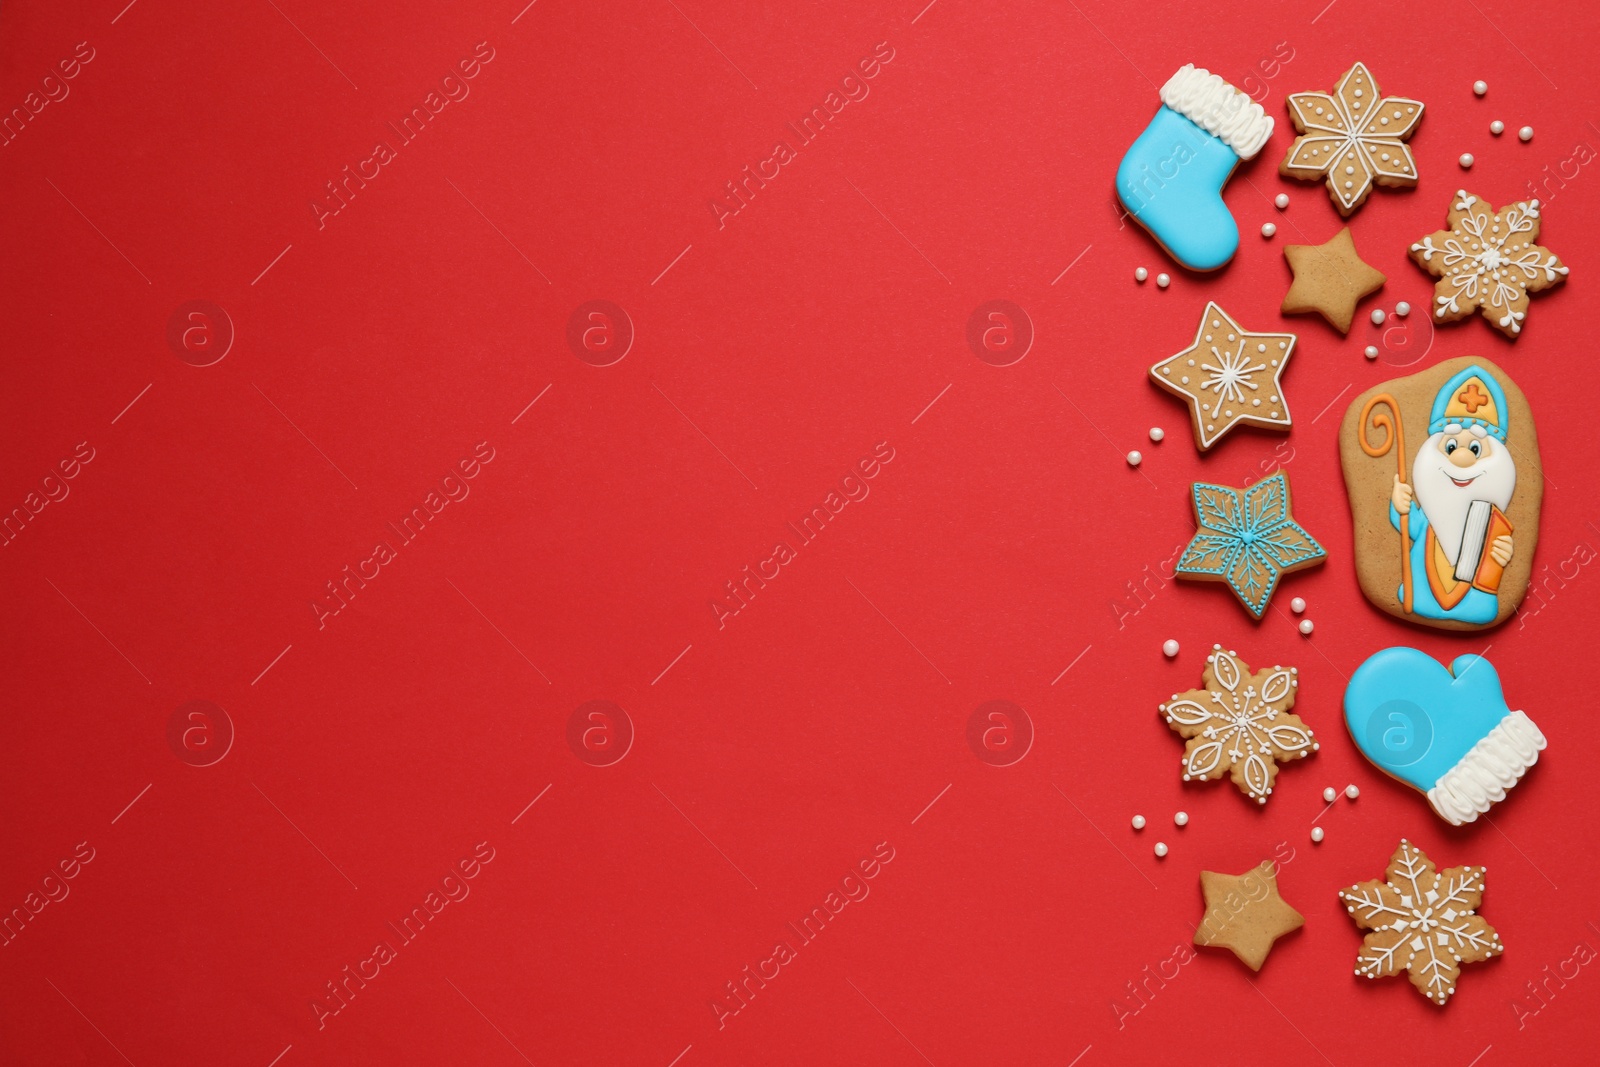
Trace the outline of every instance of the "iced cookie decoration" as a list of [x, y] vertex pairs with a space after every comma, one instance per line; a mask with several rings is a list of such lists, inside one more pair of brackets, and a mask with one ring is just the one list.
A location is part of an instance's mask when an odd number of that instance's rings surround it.
[[1505, 372], [1487, 359], [1468, 357], [1444, 361], [1429, 370], [1384, 383], [1357, 397], [1345, 414], [1340, 434], [1340, 455], [1353, 516], [1356, 568], [1363, 592], [1374, 605], [1401, 619], [1443, 629], [1485, 629], [1508, 619], [1522, 601], [1531, 578], [1543, 482], [1537, 438], [1527, 400]]
[[1279, 666], [1253, 673], [1235, 652], [1214, 645], [1203, 674], [1204, 688], [1177, 694], [1158, 708], [1169, 727], [1187, 740], [1183, 763], [1183, 780], [1212, 781], [1229, 775], [1240, 790], [1262, 805], [1273, 790], [1278, 761], [1305, 758], [1320, 747], [1301, 719], [1288, 711], [1294, 705], [1298, 687], [1297, 669]]
[[1279, 309], [1286, 314], [1317, 312], [1342, 334], [1348, 334], [1357, 303], [1383, 286], [1386, 276], [1359, 259], [1349, 228], [1345, 227], [1333, 238], [1321, 245], [1287, 245], [1285, 255], [1293, 274], [1293, 282]]
[[1121, 161], [1116, 178], [1116, 194], [1130, 213], [1178, 263], [1197, 271], [1211, 271], [1232, 259], [1240, 241], [1237, 226], [1220, 195], [1236, 165], [1257, 155], [1272, 133], [1274, 122], [1249, 96], [1208, 71], [1189, 63], [1176, 72], [1160, 90], [1161, 108]]
[[1287, 432], [1291, 427], [1290, 411], [1282, 390], [1281, 377], [1298, 338], [1292, 333], [1257, 333], [1246, 330], [1214, 301], [1204, 308], [1192, 345], [1150, 368], [1149, 376], [1156, 385], [1188, 402], [1197, 448], [1207, 450], [1235, 426], [1242, 424]]
[[1484, 896], [1484, 867], [1454, 867], [1440, 872], [1424, 852], [1403, 838], [1386, 868], [1384, 879], [1358, 883], [1340, 891], [1338, 896], [1359, 928], [1366, 931], [1353, 973], [1372, 979], [1406, 973], [1415, 988], [1441, 1007], [1454, 994], [1462, 964], [1480, 962], [1501, 954], [1505, 948], [1494, 928], [1476, 913]]
[[1410, 246], [1411, 259], [1438, 280], [1435, 290], [1433, 321], [1443, 323], [1458, 321], [1476, 310], [1513, 341], [1520, 334], [1531, 294], [1564, 282], [1569, 270], [1552, 252], [1536, 243], [1540, 233], [1541, 208], [1539, 199], [1516, 202], [1497, 212], [1484, 200], [1458, 189], [1447, 215], [1448, 230], [1435, 232]]
[[1207, 910], [1194, 935], [1196, 946], [1223, 948], [1230, 950], [1253, 971], [1259, 972], [1277, 939], [1304, 925], [1304, 917], [1281, 898], [1276, 881], [1276, 864], [1269, 860], [1243, 874], [1235, 876], [1208, 871], [1201, 871], [1200, 879]]
[[1366, 66], [1358, 62], [1342, 76], [1332, 93], [1310, 92], [1290, 94], [1288, 104], [1291, 119], [1300, 134], [1280, 164], [1280, 174], [1302, 180], [1325, 180], [1334, 205], [1344, 217], [1350, 216], [1365, 202], [1375, 184], [1393, 187], [1415, 187], [1418, 178], [1415, 161], [1406, 143], [1421, 121], [1425, 105], [1418, 101], [1399, 97], [1383, 97]]
[[1412, 648], [1394, 647], [1373, 655], [1352, 674], [1344, 698], [1346, 724], [1360, 751], [1381, 770], [1424, 794], [1435, 812], [1453, 826], [1471, 822], [1507, 796], [1548, 742], [1525, 712], [1508, 708], [1495, 667], [1477, 654], [1457, 657], [1448, 670], [1429, 655]]
[[1191, 493], [1199, 529], [1174, 568], [1177, 577], [1192, 580], [1226, 582], [1241, 603], [1257, 620], [1263, 615], [1282, 575], [1325, 562], [1326, 552], [1292, 517], [1287, 473], [1281, 470], [1246, 489], [1194, 482]]

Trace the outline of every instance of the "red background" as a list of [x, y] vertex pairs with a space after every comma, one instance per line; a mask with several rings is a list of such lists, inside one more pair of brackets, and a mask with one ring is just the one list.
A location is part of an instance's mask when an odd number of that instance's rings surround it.
[[[0, 14], [0, 106], [15, 107], [83, 40], [95, 58], [1, 150], [1, 505], [9, 513], [83, 440], [95, 457], [0, 553], [6, 742], [0, 749], [0, 908], [17, 908], [82, 841], [95, 856], [0, 954], [0, 1059], [9, 1064], [337, 1064], [1136, 1063], [1206, 1050], [1344, 1065], [1402, 1048], [1442, 1063], [1571, 1062], [1594, 1036], [1600, 981], [1586, 969], [1519, 1015], [1514, 998], [1599, 936], [1586, 691], [1600, 581], [1576, 562], [1600, 546], [1592, 343], [1600, 187], [1574, 146], [1595, 147], [1600, 13], [1585, 4], [1306, 2], [1236, 5], [810, 3], [766, 10], [704, 0], [346, 5], [10, 2]], [[1334, 437], [1347, 398], [1384, 379], [1467, 353], [1488, 355], [1514, 374], [1538, 415], [1547, 481], [1536, 573], [1566, 584], [1493, 633], [1461, 636], [1406, 628], [1359, 595]], [[1402, 642], [1444, 658], [1485, 648], [1551, 748], [1493, 819], [1456, 831], [1358, 756], [1340, 722], [1344, 679], [1373, 650]], [[1341, 225], [1322, 187], [1279, 179], [1288, 91], [1326, 90], [1359, 58], [1387, 91], [1425, 100], [1416, 192], [1377, 191], [1352, 222], [1359, 250], [1390, 279], [1344, 339], [1315, 317], [1280, 318], [1286, 242], [1320, 243]], [[1110, 179], [1173, 69], [1192, 59], [1263, 96], [1280, 129], [1226, 191], [1244, 237], [1235, 263], [1212, 277], [1183, 273], [1113, 207]], [[1365, 312], [1432, 293], [1405, 245], [1438, 227], [1458, 184], [1501, 206], [1564, 165], [1542, 234], [1573, 278], [1536, 301], [1514, 346], [1477, 318], [1433, 333], [1423, 313], [1386, 336]], [[1442, 1012], [1402, 982], [1352, 978], [1359, 936], [1334, 894], [1379, 871], [1403, 834], [1444, 864], [1483, 863], [1504, 957], [1470, 969]], [[1301, 669], [1299, 711], [1323, 742], [1258, 811], [1229, 785], [1184, 788], [1157, 702], [1195, 684], [1212, 641]], [[1191, 533], [1190, 480], [1243, 481], [1287, 467], [1299, 519], [1330, 551], [1326, 567], [1289, 577], [1259, 626], [1221, 589], [1154, 578]], [[1288, 437], [1240, 430], [1199, 458], [1182, 407], [1144, 381], [1147, 366], [1186, 345], [1207, 297], [1253, 326], [1301, 336], [1285, 382], [1297, 423]], [[1142, 1003], [1127, 988], [1188, 941], [1200, 915], [1199, 870], [1244, 871], [1283, 844], [1282, 893], [1307, 919], [1254, 977], [1227, 954], [1203, 953]], [[869, 88], [722, 228], [707, 204], [881, 42], [894, 51]], [[483, 840], [495, 851], [470, 888], [320, 1029], [312, 1001]], [[720, 629], [710, 603], [882, 441], [895, 456], [823, 533]], [[710, 1004], [882, 841], [895, 851], [869, 889], [721, 1028]], [[495, 56], [417, 139], [321, 228], [308, 204], [485, 40]], [[484, 440], [495, 459], [322, 629], [310, 604]], [[624, 360], [598, 369], [568, 350], [568, 317], [595, 298], [624, 307], [638, 335]], [[994, 298], [1025, 308], [1037, 337], [1021, 362], [995, 368], [965, 344], [968, 316]], [[965, 739], [973, 709], [996, 698], [1025, 707], [1037, 737], [1016, 765], [986, 765]], [[599, 698], [625, 708], [637, 737], [620, 763], [588, 766], [566, 740], [573, 709]], [[220, 763], [192, 767], [167, 740], [174, 709], [197, 698], [223, 707], [237, 735]], [[196, 368], [166, 338], [179, 304], [220, 304], [238, 335], [222, 361]], [[1363, 789], [1319, 816], [1328, 840], [1310, 844], [1323, 786]], [[1175, 275], [1167, 291], [1132, 281], [1138, 265]], [[1315, 634], [1296, 633], [1290, 597], [1305, 597]]]

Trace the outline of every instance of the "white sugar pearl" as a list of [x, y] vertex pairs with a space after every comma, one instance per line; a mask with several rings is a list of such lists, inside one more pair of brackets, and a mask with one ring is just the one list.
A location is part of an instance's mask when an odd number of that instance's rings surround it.
[[1486, 82], [1482, 80], [1476, 80], [1473, 85], [1473, 92], [1478, 96], [1484, 96], [1488, 87]]
[[1144, 816], [1137, 814], [1132, 817], [1131, 823], [1134, 830], [1142, 830], [1146, 825], [1146, 820]]
[[1188, 814], [1183, 811], [1179, 811], [1174, 816], [1174, 824], [1180, 827], [1187, 825], [1189, 818]]
[[1136, 268], [1134, 274], [1136, 281], [1143, 283], [1148, 277], [1148, 270], [1143, 266]]
[[1314, 625], [1311, 619], [1305, 619], [1300, 622], [1298, 627], [1299, 631], [1302, 635], [1310, 635], [1314, 629]]
[[1171, 280], [1169, 275], [1165, 273], [1162, 273], [1157, 275], [1156, 281], [1158, 286], [1163, 289], [1169, 286]]
[[1179, 642], [1174, 639], [1169, 639], [1164, 642], [1162, 648], [1164, 655], [1170, 658], [1177, 656], [1180, 649]]
[[1323, 791], [1323, 799], [1328, 803], [1332, 803], [1336, 798], [1338, 794], [1334, 787], [1328, 786]]
[[1164, 437], [1164, 430], [1160, 427], [1152, 427], [1149, 431], [1149, 437], [1151, 441], [1156, 442], [1162, 441]]
[[1300, 614], [1304, 612], [1307, 606], [1305, 600], [1300, 597], [1296, 597], [1291, 600], [1290, 606], [1292, 611], [1296, 614]]
[[1290, 199], [1286, 193], [1279, 193], [1275, 198], [1275, 206], [1280, 210], [1286, 209], [1289, 205]]
[[1374, 325], [1380, 325], [1386, 320], [1386, 313], [1381, 309], [1375, 309], [1371, 314], [1371, 320]]
[[1154, 847], [1154, 854], [1158, 857], [1165, 857], [1168, 853], [1168, 846], [1163, 842], [1157, 842]]
[[1523, 126], [1518, 133], [1519, 139], [1524, 142], [1531, 141], [1534, 133], [1532, 126]]
[[1310, 836], [1313, 843], [1319, 843], [1323, 841], [1325, 835], [1322, 827], [1318, 826], [1312, 828]]
[[1365, 348], [1364, 353], [1365, 357], [1370, 360], [1376, 360], [1380, 354], [1378, 346], [1370, 345]]
[[1504, 133], [1505, 127], [1504, 121], [1495, 120], [1490, 123], [1490, 130], [1493, 135], [1498, 136]]
[[1408, 302], [1400, 301], [1396, 305], [1394, 314], [1401, 318], [1406, 317], [1411, 312], [1411, 307]]
[[1133, 450], [1128, 453], [1126, 457], [1127, 463], [1131, 466], [1138, 466], [1142, 461], [1142, 455], [1138, 450]]
[[1359, 788], [1353, 784], [1349, 784], [1345, 790], [1345, 795], [1352, 800], [1356, 799], [1360, 794]]
[[1463, 153], [1459, 158], [1459, 165], [1464, 169], [1470, 169], [1473, 165], [1475, 161], [1473, 155], [1469, 153]]
[[1261, 230], [1263, 238], [1271, 238], [1276, 234], [1277, 228], [1275, 224], [1270, 222], [1262, 225]]

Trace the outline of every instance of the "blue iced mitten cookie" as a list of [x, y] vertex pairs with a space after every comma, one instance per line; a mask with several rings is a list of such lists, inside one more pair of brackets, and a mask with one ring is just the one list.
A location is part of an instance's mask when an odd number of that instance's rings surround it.
[[1497, 672], [1487, 659], [1471, 654], [1457, 657], [1448, 669], [1428, 655], [1413, 648], [1394, 647], [1371, 656], [1351, 677], [1343, 700], [1347, 727], [1361, 752], [1380, 769], [1424, 794], [1438, 815], [1455, 826], [1474, 821], [1507, 795], [1546, 746], [1546, 738], [1525, 712], [1508, 708]]
[[1271, 135], [1274, 123], [1254, 101], [1218, 76], [1189, 63], [1174, 74], [1159, 92], [1163, 105], [1124, 157], [1115, 180], [1118, 197], [1125, 207], [1180, 264], [1196, 271], [1215, 270], [1229, 261], [1238, 248], [1238, 229], [1220, 194], [1238, 162], [1254, 158]]

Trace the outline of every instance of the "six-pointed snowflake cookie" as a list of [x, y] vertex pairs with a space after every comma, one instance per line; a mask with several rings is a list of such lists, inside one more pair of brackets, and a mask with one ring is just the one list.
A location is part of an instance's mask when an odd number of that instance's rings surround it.
[[1394, 976], [1405, 970], [1415, 988], [1441, 1007], [1455, 991], [1461, 965], [1489, 959], [1502, 953], [1504, 946], [1494, 928], [1475, 913], [1483, 898], [1484, 867], [1453, 867], [1440, 872], [1422, 850], [1402, 839], [1386, 870], [1384, 881], [1370, 880], [1340, 890], [1339, 897], [1358, 926], [1366, 931], [1353, 973], [1371, 978]]
[[1204, 688], [1176, 694], [1159, 709], [1170, 728], [1188, 740], [1183, 761], [1183, 780], [1211, 781], [1229, 775], [1240, 790], [1262, 805], [1273, 790], [1278, 761], [1303, 758], [1319, 748], [1310, 729], [1289, 710], [1294, 704], [1298, 687], [1297, 669], [1279, 666], [1253, 673], [1235, 652], [1214, 644], [1203, 675]]
[[1310, 92], [1290, 94], [1288, 107], [1294, 125], [1300, 134], [1280, 164], [1280, 174], [1303, 180], [1325, 179], [1334, 205], [1346, 218], [1356, 211], [1368, 197], [1375, 184], [1393, 187], [1414, 187], [1417, 182], [1417, 168], [1409, 147], [1403, 142], [1413, 134], [1422, 117], [1425, 106], [1419, 101], [1397, 97], [1382, 98], [1377, 84], [1363, 63], [1357, 63], [1341, 77], [1333, 93]]
[[1437, 278], [1433, 317], [1436, 322], [1454, 322], [1479, 309], [1487, 320], [1513, 340], [1520, 334], [1531, 294], [1563, 282], [1569, 271], [1552, 252], [1536, 243], [1540, 232], [1541, 207], [1539, 199], [1515, 202], [1497, 213], [1485, 200], [1458, 189], [1447, 216], [1448, 230], [1436, 232], [1409, 246], [1412, 260]]

